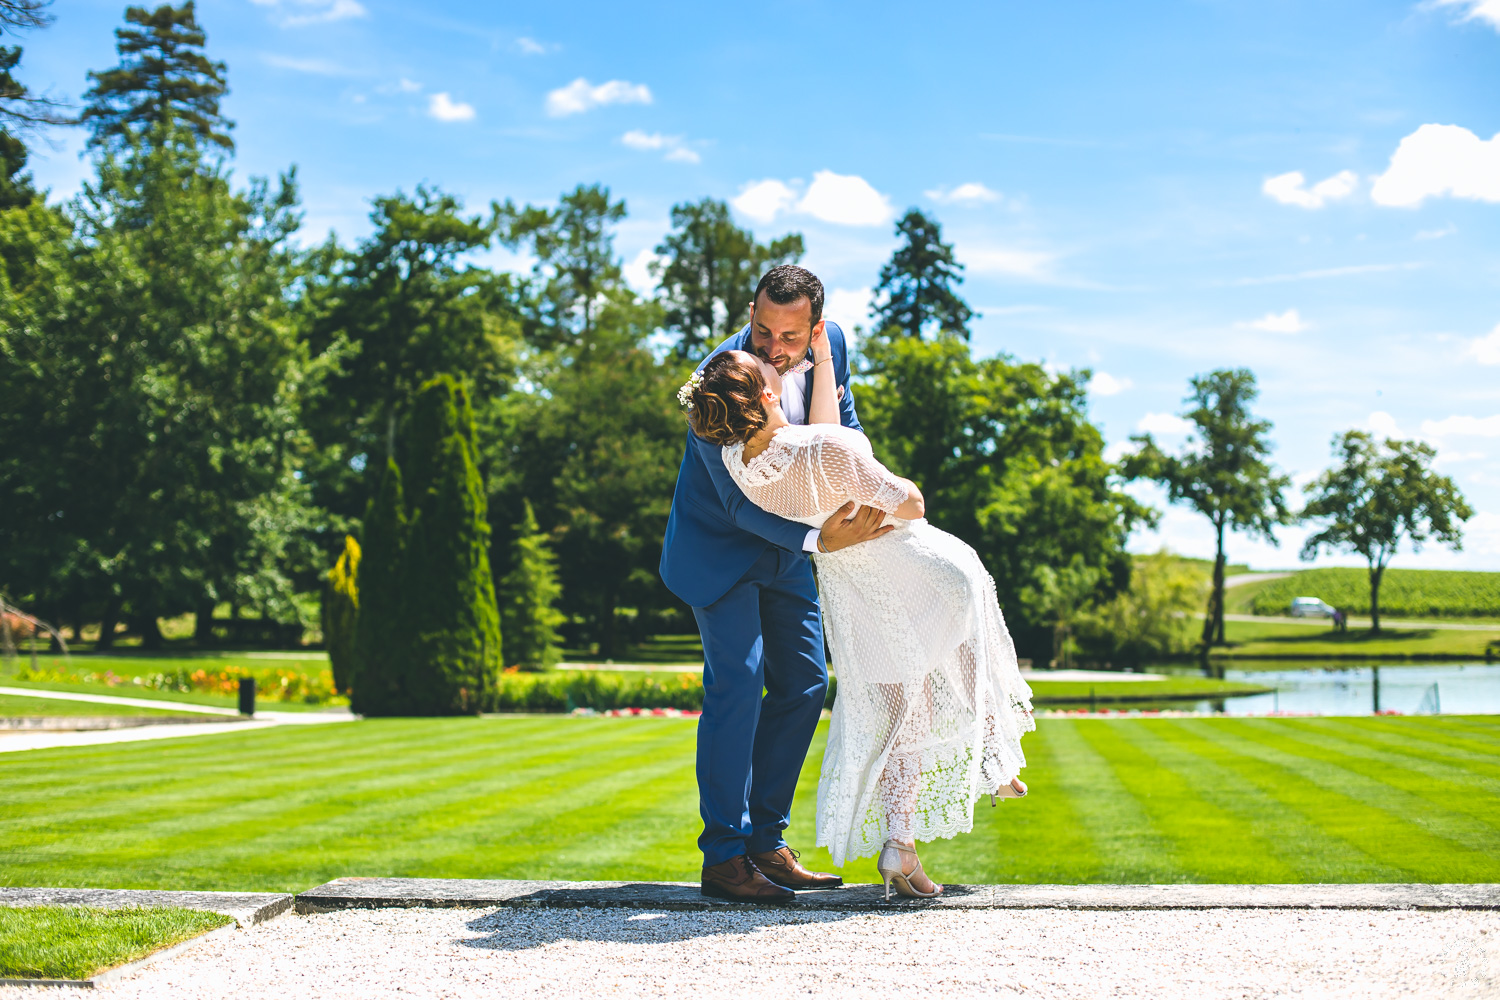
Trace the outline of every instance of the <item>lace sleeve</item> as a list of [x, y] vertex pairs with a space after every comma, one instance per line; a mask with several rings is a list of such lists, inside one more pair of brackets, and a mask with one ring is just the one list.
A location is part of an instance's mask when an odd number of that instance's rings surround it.
[[816, 458], [817, 476], [827, 495], [844, 496], [862, 505], [874, 507], [891, 515], [909, 498], [908, 489], [901, 479], [887, 469], [870, 454], [842, 436], [829, 436], [819, 442]]

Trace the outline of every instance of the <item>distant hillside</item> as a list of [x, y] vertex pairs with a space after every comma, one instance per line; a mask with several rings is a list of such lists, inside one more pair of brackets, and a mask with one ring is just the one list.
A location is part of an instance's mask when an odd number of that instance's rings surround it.
[[[1386, 570], [1381, 586], [1380, 601], [1382, 617], [1500, 617], [1500, 572], [1395, 569]], [[1300, 571], [1289, 577], [1268, 582], [1260, 586], [1250, 603], [1253, 613], [1259, 615], [1285, 615], [1292, 598], [1304, 596], [1319, 598], [1332, 605], [1355, 614], [1369, 614], [1369, 591], [1367, 570], [1360, 568], [1323, 568]]]

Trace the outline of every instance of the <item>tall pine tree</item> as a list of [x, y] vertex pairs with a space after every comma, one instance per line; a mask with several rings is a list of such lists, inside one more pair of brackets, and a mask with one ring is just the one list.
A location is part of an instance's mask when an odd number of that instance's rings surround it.
[[351, 706], [356, 713], [373, 716], [406, 714], [408, 702], [402, 681], [409, 649], [409, 608], [404, 580], [408, 522], [401, 471], [394, 460], [389, 460], [378, 492], [365, 515], [360, 576], [360, 614], [356, 622], [355, 665], [351, 679]]
[[962, 281], [963, 265], [956, 261], [951, 244], [943, 243], [940, 224], [913, 207], [897, 224], [896, 235], [904, 240], [881, 270], [877, 287], [876, 330], [883, 332], [895, 327], [908, 336], [919, 339], [929, 327], [969, 338], [968, 324], [976, 315], [953, 288]]
[[128, 7], [124, 16], [128, 26], [116, 30], [120, 65], [110, 70], [88, 73], [94, 85], [84, 96], [88, 103], [80, 119], [92, 129], [91, 146], [124, 146], [175, 127], [186, 130], [202, 143], [212, 143], [229, 152], [234, 145], [227, 133], [234, 125], [221, 114], [219, 101], [227, 92], [224, 63], [209, 60], [203, 52], [207, 34], [197, 22], [194, 0], [188, 0], [178, 8], [166, 3], [150, 11], [143, 7]]
[[405, 688], [412, 714], [427, 715], [478, 712], [485, 693], [495, 687], [502, 650], [499, 616], [488, 554], [490, 530], [487, 520], [487, 498], [476, 460], [474, 445], [474, 419], [467, 392], [449, 375], [441, 375], [424, 384], [418, 392], [404, 450], [409, 456], [408, 494], [411, 512], [403, 582], [413, 639], [405, 671]]
[[[36, 125], [69, 124], [71, 120], [64, 114], [58, 102], [44, 95], [33, 94], [15, 75], [22, 56], [21, 46], [0, 46], [0, 209], [28, 205], [36, 195], [30, 177], [22, 173], [27, 160], [27, 148], [17, 132]], [[51, 0], [0, 0], [0, 34], [18, 35], [22, 30], [43, 28], [51, 23], [52, 17], [46, 10]]]

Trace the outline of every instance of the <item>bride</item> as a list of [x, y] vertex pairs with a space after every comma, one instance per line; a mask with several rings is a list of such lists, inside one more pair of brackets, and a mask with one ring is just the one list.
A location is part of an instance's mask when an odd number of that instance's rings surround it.
[[[838, 685], [818, 794], [817, 844], [828, 848], [835, 864], [876, 854], [886, 893], [928, 898], [943, 891], [925, 875], [915, 843], [972, 831], [974, 805], [980, 796], [1022, 797], [1027, 791], [1016, 775], [1025, 764], [1019, 739], [1033, 728], [1029, 688], [1019, 673], [1015, 651], [997, 602], [994, 584], [972, 547], [926, 522], [920, 489], [879, 464], [865, 435], [840, 425], [833, 379], [812, 377], [807, 426], [790, 424], [779, 405], [781, 378], [770, 364], [744, 351], [726, 351], [711, 358], [691, 385], [689, 421], [698, 436], [721, 446], [725, 465], [748, 499], [770, 513], [818, 527], [848, 502], [884, 510], [893, 530], [871, 541], [814, 556], [824, 621]], [[826, 342], [814, 345], [814, 369], [829, 358]]]

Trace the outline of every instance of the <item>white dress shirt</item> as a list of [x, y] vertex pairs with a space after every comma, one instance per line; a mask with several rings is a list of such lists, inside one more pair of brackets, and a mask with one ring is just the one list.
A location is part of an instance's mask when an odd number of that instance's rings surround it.
[[[807, 409], [806, 396], [808, 372], [783, 378], [780, 401], [784, 413], [790, 423], [801, 425], [807, 423]], [[811, 553], [818, 551], [818, 540], [821, 529], [810, 529], [804, 539], [804, 551]]]

